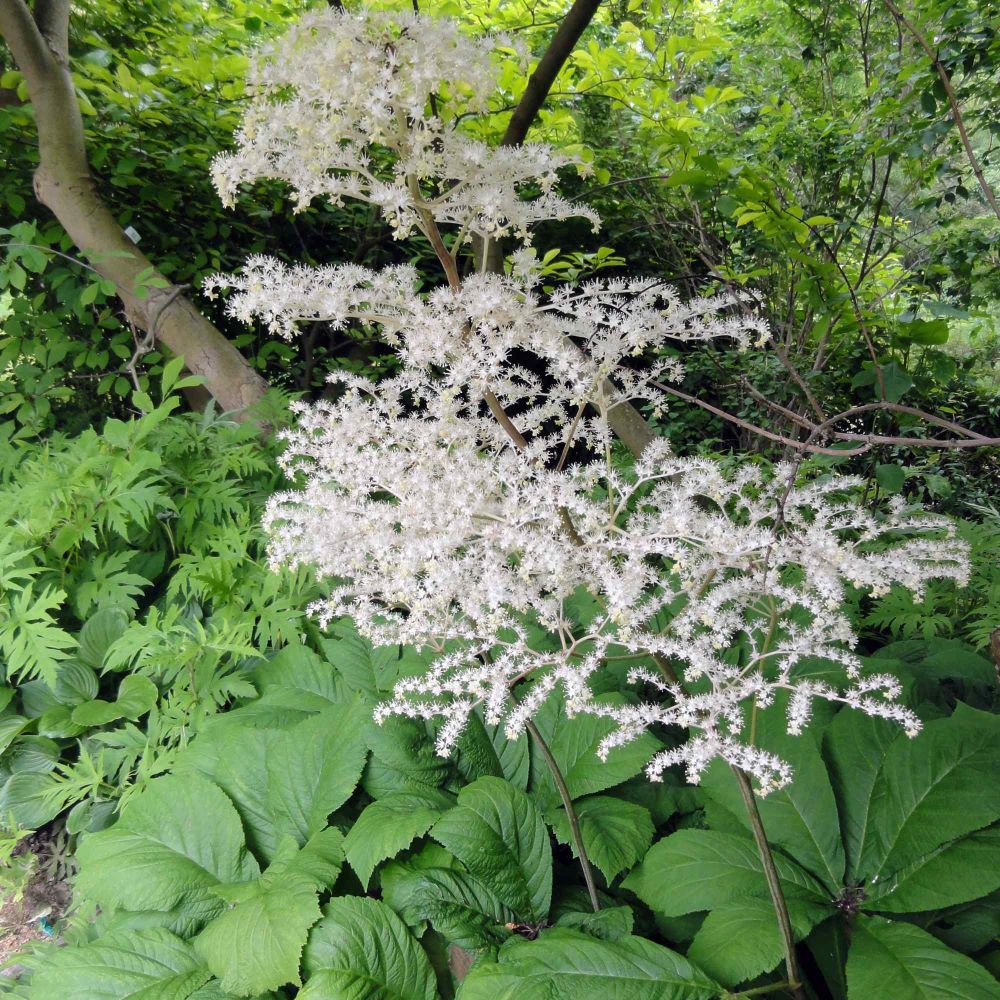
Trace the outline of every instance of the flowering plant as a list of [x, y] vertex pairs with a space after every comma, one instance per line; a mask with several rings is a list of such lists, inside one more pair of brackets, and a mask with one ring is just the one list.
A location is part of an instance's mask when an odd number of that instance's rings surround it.
[[[839, 701], [917, 732], [920, 720], [897, 701], [900, 686], [891, 675], [866, 673], [842, 605], [847, 585], [880, 593], [896, 582], [918, 593], [930, 577], [966, 578], [966, 554], [946, 521], [895, 503], [878, 516], [855, 500], [855, 480], [829, 477], [798, 483], [797, 466], [779, 465], [771, 475], [749, 463], [731, 472], [718, 462], [674, 456], [665, 440], [656, 438], [631, 464], [618, 461], [610, 420], [615, 409], [638, 401], [659, 409], [666, 384], [683, 378], [683, 366], [669, 346], [724, 338], [747, 350], [768, 340], [747, 299], [726, 295], [686, 302], [651, 279], [600, 280], [544, 292], [528, 244], [533, 223], [579, 215], [599, 223], [593, 210], [555, 194], [556, 173], [574, 161], [540, 144], [494, 149], [462, 133], [462, 118], [485, 107], [495, 85], [495, 57], [511, 43], [498, 35], [469, 40], [451, 23], [414, 14], [328, 11], [311, 15], [256, 59], [251, 103], [233, 153], [217, 159], [213, 177], [229, 202], [240, 183], [266, 178], [285, 180], [302, 208], [314, 197], [362, 199], [378, 206], [399, 239], [419, 232], [434, 247], [446, 282], [422, 296], [413, 268], [293, 267], [257, 256], [238, 274], [210, 279], [208, 292], [230, 289], [229, 313], [291, 337], [300, 321], [375, 327], [399, 354], [400, 373], [377, 383], [339, 373], [337, 400], [301, 406], [281, 464], [298, 486], [271, 499], [266, 519], [275, 564], [308, 565], [333, 582], [331, 595], [313, 608], [323, 622], [346, 615], [376, 644], [409, 643], [436, 653], [427, 673], [403, 679], [375, 715], [440, 719], [438, 751], [448, 753], [476, 707], [515, 737], [554, 689], [561, 688], [569, 712], [608, 716], [617, 724], [600, 749], [603, 754], [654, 726], [678, 726], [690, 735], [648, 762], [650, 779], [681, 762], [693, 782], [716, 756], [754, 777], [762, 794], [792, 779], [788, 763], [755, 747], [746, 731], [745, 706], [765, 706], [786, 691], [788, 731], [801, 732], [815, 698]], [[459, 260], [472, 239], [487, 243], [505, 236], [521, 241], [509, 274], [460, 274]], [[591, 678], [611, 658], [639, 663], [626, 675], [638, 694], [626, 704], [594, 698]], [[576, 594], [589, 593], [599, 610], [585, 621], [573, 610]]]

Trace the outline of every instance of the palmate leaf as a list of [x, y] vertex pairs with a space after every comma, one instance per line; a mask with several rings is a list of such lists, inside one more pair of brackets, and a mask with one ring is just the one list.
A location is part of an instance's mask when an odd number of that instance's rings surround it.
[[[654, 844], [643, 860], [622, 883], [623, 887], [634, 892], [653, 909], [668, 916], [679, 916], [689, 913], [714, 909], [749, 899], [768, 899], [769, 895], [761, 861], [755, 845], [749, 837], [706, 830], [684, 829], [676, 832]], [[818, 881], [794, 862], [780, 853], [775, 855], [775, 863], [790, 909], [829, 901], [829, 895]]]
[[454, 802], [450, 796], [433, 788], [424, 791], [412, 792], [403, 791], [391, 793], [367, 806], [347, 834], [345, 845], [347, 859], [366, 888], [376, 866], [409, 846], [415, 838], [426, 833], [434, 823]]
[[219, 978], [223, 989], [238, 996], [250, 996], [291, 983], [299, 985], [299, 962], [309, 929], [321, 916], [315, 887], [309, 879], [283, 871], [266, 872], [256, 882], [239, 886], [240, 892], [229, 897], [231, 907], [207, 925], [194, 942], [196, 952], [213, 974]]
[[107, 909], [171, 911], [179, 918], [196, 923], [211, 919], [221, 912], [225, 904], [213, 890], [220, 885], [256, 879], [260, 868], [246, 851], [239, 816], [224, 792], [201, 777], [190, 776], [157, 778], [126, 806], [114, 827], [83, 837], [76, 854], [80, 868], [76, 885], [78, 893]]
[[[846, 861], [834, 795], [827, 769], [811, 734], [788, 736], [783, 712], [772, 709], [758, 714], [758, 746], [790, 762], [794, 769], [794, 779], [791, 784], [758, 800], [758, 807], [769, 841], [786, 851], [805, 869], [822, 881], [832, 896], [843, 886]], [[725, 763], [717, 760], [708, 768], [700, 783], [709, 796], [729, 811], [749, 834], [749, 821], [734, 775]]]
[[870, 1000], [875, 997], [890, 997], [894, 1000], [999, 1000], [1000, 984], [980, 965], [943, 944], [927, 932], [913, 925], [860, 915], [854, 928], [847, 964], [848, 1000]]
[[520, 790], [527, 790], [530, 770], [530, 757], [527, 733], [522, 732], [516, 739], [508, 739], [501, 724], [493, 725], [486, 724], [478, 713], [472, 713], [458, 744], [459, 752], [457, 766], [465, 778], [470, 782], [484, 776], [503, 777]]
[[[555, 922], [554, 926], [582, 931], [591, 936], [611, 941], [617, 941], [632, 934], [634, 926], [634, 914], [629, 906], [604, 905], [599, 911], [587, 910], [570, 910], [562, 912]], [[589, 899], [585, 905], [590, 906]]]
[[486, 776], [461, 789], [457, 806], [443, 816], [432, 829], [432, 836], [465, 865], [468, 870], [523, 922], [539, 922], [547, 916], [551, 899], [552, 881], [552, 857], [548, 834], [540, 815], [527, 795], [502, 779]]
[[905, 913], [941, 909], [980, 898], [1000, 887], [1000, 827], [993, 826], [936, 849], [910, 865], [882, 880], [867, 883], [865, 909], [883, 912]]
[[410, 927], [417, 928], [426, 920], [449, 943], [474, 951], [500, 942], [508, 936], [505, 925], [516, 921], [516, 915], [497, 898], [488, 887], [472, 875], [456, 867], [429, 866], [417, 859], [412, 862], [393, 862], [382, 871], [382, 890], [385, 901]]
[[369, 727], [368, 734], [371, 756], [363, 778], [363, 787], [370, 796], [377, 799], [391, 793], [402, 791], [419, 792], [440, 787], [449, 774], [449, 767], [436, 752], [425, 723], [421, 721], [397, 717], [385, 720], [382, 725]]
[[514, 937], [501, 948], [496, 962], [479, 961], [461, 985], [456, 1000], [525, 1000], [543, 997], [547, 1000], [715, 1000], [721, 992], [719, 986], [682, 956], [662, 946], [638, 937], [626, 937], [616, 941], [603, 941], [573, 930], [554, 928], [543, 932], [535, 942]]
[[869, 820], [873, 796], [877, 785], [881, 785], [880, 775], [890, 746], [906, 737], [895, 724], [886, 720], [874, 718], [857, 711], [841, 710], [825, 732], [823, 748], [838, 807], [846, 855], [846, 883], [854, 884], [862, 877], [859, 869], [861, 858], [866, 852], [866, 841], [870, 831]]
[[323, 918], [310, 933], [303, 962], [308, 978], [297, 1000], [437, 1000], [438, 994], [434, 973], [426, 954], [400, 918], [384, 903], [370, 898], [342, 897], [332, 899], [325, 908]]
[[931, 721], [917, 740], [895, 740], [889, 748], [874, 783], [859, 863], [859, 873], [866, 881], [890, 876], [947, 842], [984, 827], [1000, 818], [1000, 784], [995, 780], [1000, 761], [1000, 717], [958, 704], [952, 717]]
[[261, 664], [254, 672], [253, 678], [262, 698], [276, 704], [281, 704], [301, 710], [321, 711], [336, 703], [350, 700], [347, 687], [336, 671], [307, 646], [296, 644], [290, 644], [282, 649], [277, 655]]
[[[708, 913], [687, 950], [687, 957], [723, 985], [733, 986], [751, 979], [778, 966], [784, 955], [782, 939], [775, 919], [773, 905], [769, 898], [749, 898], [736, 902], [731, 902]], [[804, 938], [814, 926], [830, 915], [831, 907], [826, 903], [799, 900], [789, 908], [793, 932], [796, 940]]]
[[87, 945], [77, 947], [51, 948], [31, 978], [31, 993], [36, 997], [83, 998], [90, 1000], [184, 1000], [201, 995], [200, 988], [211, 978], [211, 973], [202, 966], [191, 945], [164, 929], [147, 929], [109, 934]]
[[[649, 812], [645, 807], [613, 797], [597, 795], [583, 798], [574, 803], [584, 847], [591, 861], [610, 883], [621, 871], [634, 865], [647, 851], [654, 835], [654, 826]], [[569, 845], [577, 856], [569, 820], [564, 808], [558, 808], [547, 815], [560, 842]]]

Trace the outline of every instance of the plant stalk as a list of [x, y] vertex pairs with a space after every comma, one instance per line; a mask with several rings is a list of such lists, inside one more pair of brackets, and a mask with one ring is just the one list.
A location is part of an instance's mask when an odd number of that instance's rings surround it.
[[730, 765], [735, 777], [746, 808], [754, 838], [758, 848], [783, 944], [788, 982], [787, 987], [797, 1000], [805, 1000], [796, 959], [794, 937], [786, 901], [780, 883], [772, 852], [766, 834], [750, 779], [742, 769]]
[[763, 985], [734, 993], [724, 993], [724, 1000], [742, 1000], [742, 998], [760, 996], [783, 990], [798, 988], [798, 984], [789, 982], [778, 982]]
[[526, 728], [539, 748], [551, 773], [569, 820], [572, 837], [594, 913], [601, 909], [589, 859], [584, 844], [577, 815], [574, 809], [566, 782], [550, 749], [533, 722], [527, 721]]

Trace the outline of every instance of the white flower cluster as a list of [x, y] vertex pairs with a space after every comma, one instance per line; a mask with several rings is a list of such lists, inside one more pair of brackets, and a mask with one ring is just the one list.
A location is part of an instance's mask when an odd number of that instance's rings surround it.
[[[428, 674], [404, 680], [380, 713], [444, 719], [438, 747], [446, 753], [477, 704], [514, 737], [554, 688], [562, 688], [571, 712], [593, 712], [618, 723], [600, 749], [603, 756], [655, 724], [691, 729], [689, 741], [654, 758], [647, 772], [656, 780], [667, 766], [683, 762], [693, 782], [715, 756], [752, 772], [762, 792], [787, 782], [788, 765], [742, 741], [744, 705], [769, 706], [779, 691], [788, 691], [788, 731], [801, 733], [816, 697], [839, 701], [918, 731], [919, 719], [895, 701], [900, 688], [893, 676], [867, 674], [853, 649], [857, 638], [841, 609], [846, 585], [878, 590], [896, 582], [917, 590], [933, 575], [965, 581], [965, 557], [948, 521], [897, 507], [878, 519], [852, 498], [858, 484], [846, 478], [786, 489], [785, 468], [767, 479], [753, 466], [728, 476], [716, 461], [672, 457], [662, 441], [649, 446], [631, 476], [598, 462], [558, 472], [489, 436], [475, 437], [490, 424], [460, 418], [441, 401], [435, 413], [399, 416], [397, 399], [356, 383], [340, 401], [303, 409], [283, 460], [286, 472], [303, 477], [305, 487], [272, 498], [267, 519], [276, 563], [313, 565], [319, 574], [336, 581], [331, 597], [313, 609], [324, 621], [348, 614], [375, 644], [411, 643], [441, 652]], [[587, 681], [606, 657], [652, 657], [675, 674], [669, 681], [649, 668], [636, 668], [629, 676], [661, 699], [617, 706], [591, 697]], [[585, 590], [600, 610], [586, 623], [579, 622], [574, 599]], [[558, 640], [540, 646], [531, 624]], [[511, 689], [528, 675], [536, 678], [526, 691]]]
[[587, 403], [606, 410], [623, 401], [661, 399], [656, 382], [679, 380], [684, 371], [680, 360], [661, 351], [673, 343], [731, 339], [742, 349], [765, 343], [768, 329], [757, 318], [741, 315], [742, 300], [728, 294], [681, 303], [673, 289], [642, 279], [592, 280], [578, 287], [563, 286], [546, 298], [531, 278], [475, 273], [455, 287], [441, 286], [425, 297], [418, 296], [419, 276], [413, 267], [398, 265], [378, 272], [351, 264], [315, 268], [303, 265], [290, 267], [271, 257], [250, 257], [240, 274], [210, 276], [203, 288], [211, 296], [228, 289], [227, 312], [244, 323], [261, 318], [272, 332], [290, 339], [302, 323], [325, 321], [337, 330], [352, 321], [378, 329], [382, 339], [398, 348], [403, 367], [397, 390], [405, 389], [421, 398], [464, 391], [473, 407], [490, 390], [516, 415], [523, 433], [537, 432], [554, 422], [561, 425]]
[[[751, 463], [731, 472], [718, 462], [677, 457], [657, 438], [632, 466], [615, 459], [608, 413], [623, 400], [660, 400], [658, 384], [684, 373], [670, 346], [727, 337], [743, 348], [764, 342], [768, 331], [733, 297], [680, 303], [674, 292], [644, 280], [595, 281], [546, 293], [521, 266], [510, 276], [475, 274], [462, 281], [445, 265], [448, 283], [421, 296], [413, 268], [295, 267], [257, 256], [238, 275], [212, 278], [208, 291], [230, 290], [229, 313], [289, 337], [301, 321], [372, 326], [398, 353], [400, 372], [378, 383], [340, 374], [336, 399], [300, 407], [281, 463], [297, 487], [272, 498], [265, 518], [274, 563], [309, 566], [331, 583], [330, 596], [312, 609], [323, 622], [348, 615], [373, 643], [427, 646], [438, 654], [425, 674], [404, 679], [376, 713], [439, 720], [438, 748], [447, 754], [475, 709], [514, 736], [557, 688], [570, 714], [590, 712], [613, 720], [602, 756], [651, 727], [680, 729], [681, 741], [649, 762], [650, 778], [680, 763], [695, 782], [711, 760], [720, 757], [752, 774], [761, 793], [790, 781], [788, 764], [752, 745], [745, 709], [786, 699], [788, 730], [800, 733], [817, 698], [839, 701], [917, 732], [920, 720], [896, 701], [900, 688], [893, 676], [866, 673], [843, 605], [848, 585], [878, 594], [897, 583], [917, 592], [934, 575], [965, 581], [967, 555], [947, 522], [895, 504], [879, 515], [861, 505], [856, 481], [829, 477], [797, 485], [790, 465], [766, 473]], [[447, 23], [416, 16], [332, 13], [311, 15], [257, 64], [257, 96], [234, 154], [215, 169], [224, 194], [251, 177], [284, 177], [305, 201], [317, 193], [377, 201], [403, 233], [416, 225], [432, 238], [441, 220], [487, 235], [523, 227], [558, 204], [553, 195], [524, 203], [517, 194], [521, 167], [550, 178], [562, 160], [540, 147], [518, 155], [475, 146], [428, 111], [435, 90], [456, 107], [482, 107], [494, 86], [488, 56], [496, 41], [472, 42]], [[607, 702], [591, 692], [595, 673], [622, 659], [635, 663], [627, 678], [638, 689], [630, 700]], [[435, 202], [423, 190], [440, 181], [443, 193]], [[482, 200], [488, 182], [498, 194]]]
[[[460, 241], [472, 236], [498, 237], [512, 233], [526, 238], [530, 226], [540, 220], [584, 216], [597, 226], [598, 216], [587, 206], [573, 205], [553, 191], [559, 168], [578, 162], [541, 144], [495, 149], [462, 133], [456, 125], [463, 113], [485, 111], [488, 99], [495, 92], [497, 71], [490, 57], [511, 43], [500, 35], [471, 40], [452, 22], [404, 12], [326, 10], [309, 13], [275, 43], [262, 50], [252, 62], [249, 86], [252, 99], [237, 135], [237, 151], [216, 158], [211, 172], [223, 202], [231, 205], [241, 184], [262, 179], [284, 180], [294, 190], [296, 206], [301, 210], [319, 195], [338, 205], [346, 198], [363, 200], [378, 206], [400, 239], [423, 227], [428, 214], [439, 224], [457, 225]], [[541, 195], [528, 201], [518, 194], [525, 185], [541, 189]]]

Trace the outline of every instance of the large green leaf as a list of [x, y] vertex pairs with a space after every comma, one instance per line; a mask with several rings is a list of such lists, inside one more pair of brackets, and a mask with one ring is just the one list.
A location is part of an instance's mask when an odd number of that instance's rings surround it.
[[321, 711], [336, 703], [349, 699], [349, 692], [335, 669], [305, 645], [290, 645], [283, 648], [276, 656], [260, 665], [255, 671], [253, 677], [263, 699], [275, 705], [285, 705], [300, 710]]
[[868, 897], [864, 908], [878, 911], [903, 913], [940, 909], [980, 898], [1000, 887], [1000, 827], [993, 826], [941, 847], [890, 876], [868, 885]]
[[65, 661], [60, 665], [53, 692], [60, 704], [66, 706], [74, 706], [96, 698], [99, 688], [99, 681], [93, 668], [79, 660], [71, 659]]
[[477, 713], [473, 713], [459, 741], [458, 769], [469, 782], [484, 776], [492, 776], [504, 778], [522, 790], [527, 790], [530, 770], [530, 758], [527, 734], [522, 732], [515, 740], [508, 739], [501, 724], [491, 725], [485, 723]]
[[[654, 844], [641, 863], [623, 882], [623, 887], [634, 892], [653, 909], [668, 916], [678, 916], [693, 912], [713, 909], [750, 898], [767, 899], [769, 895], [761, 861], [753, 840], [736, 835], [705, 830], [685, 829], [676, 832]], [[777, 852], [775, 862], [790, 909], [828, 900], [829, 895], [818, 881], [791, 860]]]
[[846, 882], [851, 885], [859, 880], [859, 864], [868, 849], [866, 842], [870, 832], [869, 816], [875, 791], [889, 748], [895, 741], [907, 739], [900, 728], [890, 721], [871, 717], [859, 711], [844, 708], [834, 719], [824, 734], [823, 748], [840, 814], [840, 821], [847, 859]]
[[209, 781], [194, 776], [158, 778], [127, 805], [115, 826], [83, 837], [76, 855], [80, 868], [76, 885], [78, 893], [108, 909], [178, 911], [195, 922], [211, 919], [223, 909], [223, 902], [212, 890], [219, 885], [255, 879], [260, 872], [255, 861], [246, 851], [239, 816], [227, 796]]
[[[801, 866], [821, 880], [832, 894], [843, 885], [845, 858], [835, 800], [825, 764], [811, 735], [788, 736], [783, 712], [771, 711], [760, 713], [758, 745], [787, 761], [794, 767], [794, 778], [791, 784], [758, 800], [758, 808], [770, 842], [795, 858]], [[732, 813], [749, 832], [749, 821], [736, 780], [727, 764], [717, 760], [708, 768], [700, 783], [708, 794]]]
[[715, 1000], [722, 991], [707, 976], [679, 954], [652, 942], [638, 937], [626, 937], [616, 941], [603, 941], [573, 930], [554, 928], [543, 933], [535, 942], [514, 937], [500, 949], [497, 962], [478, 962], [459, 988], [457, 1000], [626, 1000]]
[[31, 724], [31, 720], [20, 716], [11, 716], [0, 720], [0, 754], [4, 753], [16, 737], [27, 727]]
[[558, 916], [554, 926], [579, 930], [606, 940], [615, 941], [632, 934], [634, 926], [634, 913], [630, 907], [610, 905], [606, 900], [599, 911], [593, 911], [589, 899], [586, 902], [587, 910], [565, 910]]
[[418, 792], [439, 787], [447, 778], [449, 767], [436, 752], [433, 739], [428, 734], [426, 724], [417, 720], [394, 717], [377, 726], [370, 727], [368, 735], [371, 756], [363, 778], [363, 786], [366, 792], [376, 799], [388, 794], [401, 791]]
[[18, 825], [26, 829], [37, 829], [54, 819], [60, 812], [59, 801], [46, 795], [55, 788], [55, 781], [49, 774], [36, 771], [21, 771], [10, 776], [0, 790], [0, 815], [5, 821], [10, 817]]
[[415, 672], [422, 673], [427, 670], [427, 657], [411, 647], [373, 647], [370, 641], [359, 635], [354, 625], [348, 619], [335, 624], [336, 638], [321, 640], [324, 653], [335, 668], [348, 689], [360, 695], [372, 705], [391, 690], [395, 682], [401, 675]]
[[864, 848], [858, 870], [865, 879], [884, 878], [918, 860], [942, 844], [986, 826], [1000, 818], [1000, 782], [995, 781], [1000, 763], [1000, 717], [959, 704], [951, 717], [930, 722], [916, 740], [896, 740], [888, 750], [873, 791]]
[[403, 862], [395, 862], [384, 869], [381, 875], [383, 899], [409, 926], [417, 928], [426, 920], [450, 943], [469, 950], [476, 950], [501, 941], [509, 935], [504, 925], [516, 922], [516, 915], [507, 907], [477, 878], [458, 868], [438, 866], [433, 867]]
[[322, 916], [313, 883], [300, 875], [289, 875], [282, 867], [278, 872], [268, 871], [254, 882], [236, 887], [237, 891], [218, 890], [231, 906], [208, 925], [195, 940], [196, 951], [206, 965], [220, 980], [224, 990], [239, 996], [249, 996], [290, 983], [299, 984], [299, 962], [309, 929]]
[[325, 826], [330, 813], [348, 800], [360, 777], [366, 754], [366, 731], [369, 725], [369, 709], [357, 700], [333, 706], [284, 730], [264, 730], [248, 727], [228, 731], [211, 777], [231, 797], [246, 827], [248, 845], [264, 860], [270, 862], [281, 838], [291, 833], [300, 845]]
[[191, 946], [165, 929], [148, 929], [108, 935], [81, 947], [50, 948], [31, 980], [31, 994], [40, 998], [77, 998], [89, 1000], [188, 1000], [210, 977], [210, 972], [200, 964]]
[[437, 1000], [438, 995], [434, 973], [425, 953], [403, 922], [383, 903], [370, 898], [340, 897], [331, 900], [326, 906], [323, 918], [310, 933], [303, 963], [308, 976], [305, 986], [298, 995], [299, 1000]]
[[551, 898], [552, 880], [552, 857], [548, 834], [540, 815], [527, 795], [501, 778], [485, 777], [463, 788], [459, 795], [458, 804], [441, 818], [433, 828], [432, 835], [524, 922], [539, 922], [547, 916]]
[[[649, 812], [645, 807], [613, 797], [597, 795], [584, 798], [574, 803], [584, 847], [591, 861], [610, 883], [621, 871], [632, 866], [645, 854], [653, 838], [654, 828]], [[569, 819], [563, 807], [548, 813], [557, 837], [562, 843], [570, 845], [575, 857], [577, 853], [573, 839]]]
[[913, 925], [860, 915], [855, 926], [847, 964], [848, 1000], [873, 1000], [876, 996], [896, 1000], [997, 1000], [1000, 996], [1000, 984], [980, 965], [943, 944], [925, 931]]
[[86, 727], [102, 726], [122, 718], [136, 720], [151, 709], [157, 703], [158, 691], [154, 683], [147, 677], [135, 673], [123, 677], [116, 700], [112, 702], [96, 699], [84, 702], [73, 709], [71, 717], [75, 725]]
[[[562, 697], [557, 693], [552, 693], [534, 719], [539, 731], [548, 745], [573, 799], [605, 790], [625, 781], [639, 773], [659, 748], [660, 743], [647, 732], [624, 746], [613, 749], [604, 762], [596, 755], [601, 742], [615, 727], [611, 720], [587, 714], [568, 717]], [[531, 793], [544, 812], [559, 805], [560, 798], [549, 768], [537, 746], [531, 745]], [[617, 704], [623, 700], [616, 695], [602, 695], [596, 700]]]
[[[740, 901], [728, 903], [708, 913], [687, 951], [688, 957], [713, 978], [727, 986], [734, 986], [775, 968], [783, 958], [783, 944], [770, 898], [748, 898]], [[831, 908], [826, 902], [801, 902], [789, 907], [793, 932], [797, 941], [804, 938], [815, 925], [831, 914]]]
[[451, 797], [435, 789], [428, 789], [421, 791], [410, 792], [404, 791], [391, 793], [367, 806], [349, 831], [344, 843], [347, 859], [358, 875], [363, 885], [367, 885], [376, 866], [384, 860], [395, 855], [410, 845], [415, 838], [426, 833], [437, 819], [454, 804]]
[[78, 654], [83, 663], [97, 670], [101, 668], [108, 650], [112, 644], [124, 634], [129, 624], [128, 614], [118, 607], [106, 607], [94, 613], [83, 626], [78, 636]]

